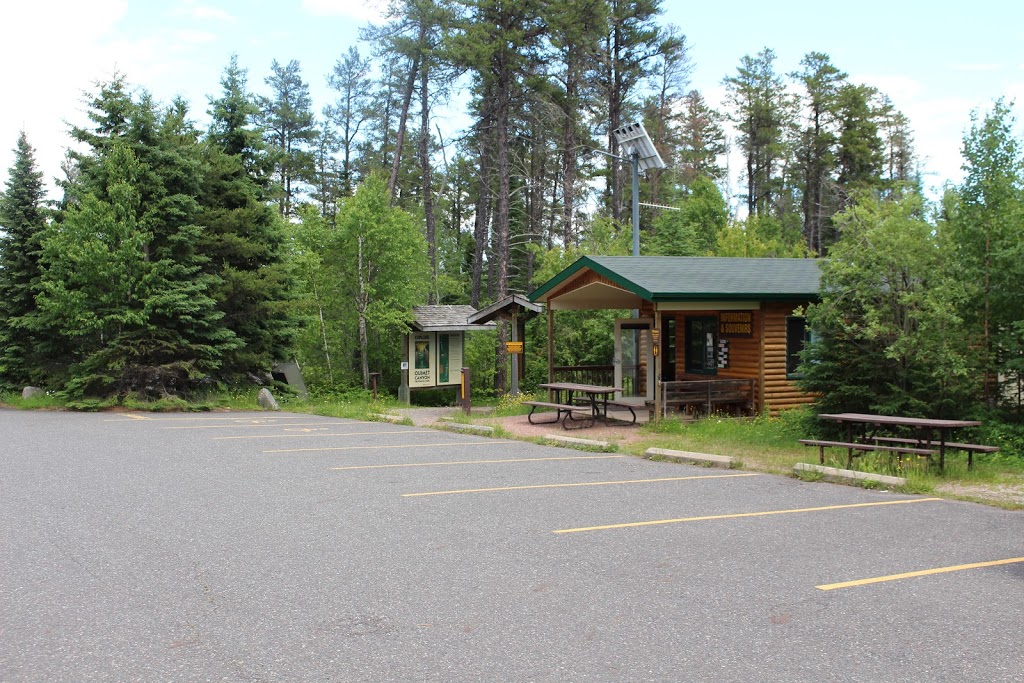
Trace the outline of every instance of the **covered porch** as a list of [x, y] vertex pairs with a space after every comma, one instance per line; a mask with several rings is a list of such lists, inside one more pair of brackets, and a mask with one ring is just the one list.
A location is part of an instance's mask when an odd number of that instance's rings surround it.
[[[621, 388], [619, 399], [644, 404], [658, 414], [681, 412], [687, 414], [756, 414], [805, 404], [813, 400], [795, 386], [797, 360], [807, 337], [802, 308], [817, 299], [819, 280], [818, 262], [810, 259], [764, 259], [673, 257], [583, 257], [533, 292], [529, 300], [547, 305], [548, 381], [584, 381]], [[561, 310], [625, 310], [627, 315], [614, 321], [615, 350], [610, 365], [556, 366], [555, 318]]]

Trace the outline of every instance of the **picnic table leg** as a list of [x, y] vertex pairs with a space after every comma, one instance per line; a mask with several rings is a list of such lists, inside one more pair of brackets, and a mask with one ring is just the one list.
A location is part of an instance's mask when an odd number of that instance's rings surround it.
[[944, 460], [946, 437], [946, 430], [940, 428], [939, 432], [940, 444], [940, 453], [939, 451], [940, 458], [939, 463], [940, 473], [944, 471]]

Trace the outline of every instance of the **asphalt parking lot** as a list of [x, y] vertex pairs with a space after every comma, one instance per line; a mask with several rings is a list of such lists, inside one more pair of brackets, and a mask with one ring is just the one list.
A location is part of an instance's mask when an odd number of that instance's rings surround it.
[[1024, 661], [1020, 624], [1024, 608], [1024, 514], [971, 504], [733, 471], [714, 470], [396, 425], [278, 413], [169, 415], [0, 412], [0, 681], [892, 681], [1023, 681]]

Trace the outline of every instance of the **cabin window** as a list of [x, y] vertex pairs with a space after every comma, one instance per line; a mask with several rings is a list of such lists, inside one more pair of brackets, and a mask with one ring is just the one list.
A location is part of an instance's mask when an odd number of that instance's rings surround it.
[[786, 321], [786, 372], [788, 378], [797, 378], [801, 376], [798, 370], [801, 361], [800, 354], [811, 339], [809, 330], [806, 324], [806, 319], [802, 316], [787, 316]]

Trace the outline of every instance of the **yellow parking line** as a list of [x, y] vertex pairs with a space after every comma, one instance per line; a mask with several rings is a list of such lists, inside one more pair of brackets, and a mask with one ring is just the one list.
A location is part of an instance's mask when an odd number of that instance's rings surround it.
[[257, 417], [225, 416], [197, 415], [185, 417], [148, 417], [138, 416], [134, 414], [125, 414], [123, 418], [113, 418], [102, 420], [106, 422], [124, 421], [124, 418], [149, 420], [162, 422], [179, 421], [221, 421], [230, 420], [242, 423], [252, 423], [264, 420], [275, 420], [302, 419], [302, 415], [282, 415], [278, 416], [270, 415]]
[[974, 563], [916, 571], [871, 578], [816, 586], [818, 590], [826, 591], [867, 585], [871, 584], [932, 575], [951, 572], [1004, 565], [1024, 562], [1024, 557]]
[[339, 451], [354, 450], [371, 450], [404, 448], [408, 449], [415, 448], [427, 448], [457, 446], [478, 446], [500, 444], [515, 443], [511, 441], [483, 441], [481, 442], [456, 442], [416, 444], [375, 445], [309, 448], [265, 450], [261, 453], [284, 453], [307, 452]]
[[[317, 426], [326, 427], [338, 427], [338, 422], [324, 423], [289, 423], [273, 422], [269, 423], [257, 422], [237, 422], [229, 424], [197, 425], [177, 426], [162, 426], [158, 429], [165, 430], [191, 430], [214, 429], [226, 429], [242, 427], [269, 427], [280, 428], [303, 427]], [[373, 424], [372, 422], [346, 422], [346, 424]]]
[[416, 497], [473, 493], [539, 489], [600, 486], [664, 482], [689, 480], [760, 476], [755, 473], [696, 476], [632, 480], [571, 483], [532, 485], [456, 490], [401, 494], [403, 497]]
[[[294, 433], [266, 435], [251, 435], [211, 437], [211, 440], [265, 439], [282, 438], [318, 437], [337, 436], [375, 435], [384, 434], [408, 434], [429, 433], [436, 432], [436, 430], [417, 430], [399, 431], [395, 430], [339, 433], [318, 433], [311, 430], [304, 430], [312, 433]], [[286, 429], [291, 426], [276, 425]]]
[[530, 462], [587, 459], [599, 459], [620, 458], [627, 457], [622, 455], [609, 455], [605, 456], [583, 456], [511, 459], [483, 460], [435, 462], [353, 466], [333, 467], [329, 470], [349, 470], [372, 469], [437, 466], [483, 464]]
[[616, 529], [690, 522], [729, 519], [822, 511], [867, 507], [908, 504], [937, 501], [941, 501], [941, 498], [925, 498], [921, 499], [911, 499], [854, 504], [837, 505], [809, 508], [753, 512], [671, 519], [648, 521], [556, 530], [551, 533], [570, 533]]

